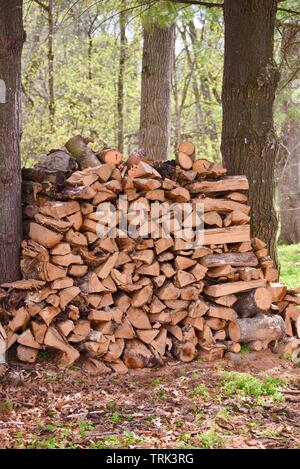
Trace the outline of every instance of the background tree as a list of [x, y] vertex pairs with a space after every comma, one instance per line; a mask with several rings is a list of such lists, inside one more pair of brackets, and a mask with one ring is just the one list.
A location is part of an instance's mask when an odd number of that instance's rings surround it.
[[167, 160], [170, 148], [171, 122], [171, 101], [174, 49], [175, 47], [175, 22], [167, 26], [160, 26], [157, 19], [153, 19], [144, 23], [143, 34], [143, 47], [141, 97], [140, 124], [140, 146], [144, 148], [147, 155], [153, 160]]
[[300, 101], [299, 83], [300, 75], [300, 67], [299, 63], [300, 55], [300, 25], [295, 22], [290, 22], [282, 24], [282, 79], [280, 85], [281, 90], [278, 101], [278, 117], [281, 121], [280, 126], [281, 142], [277, 165], [278, 190], [280, 214], [280, 240], [287, 244], [297, 243], [300, 242], [300, 113], [299, 109]]
[[274, 32], [277, 7], [277, 0], [224, 0], [225, 40], [224, 71], [222, 96], [223, 112], [222, 145], [222, 152], [225, 164], [230, 174], [246, 174], [249, 179], [250, 188], [249, 192], [252, 220], [252, 234], [267, 242], [273, 259], [277, 261], [276, 253], [277, 219], [275, 208], [275, 161], [278, 148], [273, 119], [273, 105], [279, 77], [279, 73], [274, 60]]
[[21, 54], [25, 34], [23, 29], [22, 12], [22, 0], [1, 0], [0, 5], [0, 78], [6, 83], [6, 103], [0, 103], [0, 211], [1, 215], [0, 236], [0, 283], [16, 280], [19, 276], [19, 259], [20, 243], [22, 235], [21, 196], [21, 173], [19, 147], [20, 137], [20, 122], [21, 102], [20, 98], [21, 88]]

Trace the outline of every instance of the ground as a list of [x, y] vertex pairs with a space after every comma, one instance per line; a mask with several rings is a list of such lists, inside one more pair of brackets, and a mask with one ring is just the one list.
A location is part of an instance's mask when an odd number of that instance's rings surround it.
[[0, 413], [0, 448], [208, 448], [300, 448], [300, 368], [268, 351], [256, 353], [245, 350], [238, 364], [234, 365], [226, 360], [209, 364], [199, 361], [188, 364], [171, 361], [163, 368], [133, 371], [126, 375], [91, 376], [73, 367], [64, 371], [58, 370], [46, 360], [34, 366], [15, 365], [2, 379]]
[[[224, 360], [210, 364], [197, 360], [187, 365], [170, 360], [163, 368], [132, 371], [126, 375], [92, 376], [75, 367], [62, 371], [52, 364], [47, 352], [43, 352], [37, 365], [13, 364], [0, 379], [0, 448], [254, 448], [300, 448], [300, 367], [268, 351], [250, 352], [244, 347], [237, 363]], [[279, 248], [282, 264], [281, 279], [291, 287], [300, 286], [299, 262], [300, 245]]]

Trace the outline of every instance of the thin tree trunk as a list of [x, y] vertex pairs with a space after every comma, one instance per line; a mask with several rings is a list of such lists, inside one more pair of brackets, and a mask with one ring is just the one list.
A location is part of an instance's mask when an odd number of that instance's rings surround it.
[[55, 106], [54, 83], [54, 63], [53, 40], [54, 31], [53, 10], [53, 0], [49, 0], [49, 3], [47, 8], [48, 14], [48, 75], [49, 97], [49, 105], [50, 127], [52, 132], [54, 131], [55, 115]]
[[92, 80], [92, 63], [93, 45], [93, 40], [91, 32], [88, 32], [88, 79], [91, 80]]
[[168, 27], [162, 28], [155, 24], [148, 26], [144, 26], [144, 37], [142, 71], [141, 105], [140, 126], [140, 146], [144, 148], [148, 157], [154, 160], [167, 160], [170, 144], [171, 118], [171, 103], [172, 81], [173, 61], [175, 42], [175, 22]]
[[21, 170], [19, 149], [20, 135], [21, 89], [21, 58], [22, 48], [25, 37], [22, 20], [22, 0], [1, 0], [0, 5], [0, 77], [6, 85], [5, 103], [0, 103], [0, 215], [1, 219], [0, 230], [0, 283], [17, 280], [20, 275], [20, 266], [19, 261], [22, 232], [21, 199]]
[[262, 239], [267, 242], [273, 259], [277, 265], [276, 238], [278, 225], [274, 202], [275, 196], [275, 160], [278, 147], [273, 120], [273, 105], [279, 77], [279, 73], [273, 58], [275, 18], [278, 0], [224, 0], [225, 35], [225, 52], [223, 86], [222, 94], [223, 114], [222, 142], [221, 146], [224, 162], [230, 174], [246, 174], [249, 179], [250, 188], [249, 193], [251, 209], [251, 223], [253, 235]]
[[181, 137], [181, 107], [179, 101], [178, 79], [177, 73], [176, 66], [175, 47], [174, 49], [174, 58], [173, 62], [174, 66], [173, 74], [174, 78], [173, 91], [175, 107], [175, 116], [174, 137], [174, 152], [177, 152]]
[[190, 73], [192, 73], [192, 86], [193, 92], [195, 99], [195, 122], [198, 133], [202, 124], [202, 119], [201, 100], [200, 93], [197, 81], [197, 74], [195, 68], [195, 59], [192, 58], [191, 53], [189, 49], [189, 46], [186, 35], [187, 28], [184, 24], [183, 29], [184, 30], [180, 30], [181, 36], [183, 41]]
[[118, 148], [122, 153], [124, 150], [124, 78], [125, 72], [126, 50], [126, 16], [125, 12], [120, 12], [120, 45], [119, 68], [118, 84], [117, 99], [118, 99], [117, 104], [118, 126]]

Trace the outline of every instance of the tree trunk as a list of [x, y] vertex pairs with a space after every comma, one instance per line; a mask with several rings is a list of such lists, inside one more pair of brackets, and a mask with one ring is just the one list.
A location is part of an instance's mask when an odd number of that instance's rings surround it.
[[[300, 243], [300, 121], [295, 116], [295, 107], [299, 105], [299, 95], [297, 88], [297, 82], [300, 75], [299, 68], [300, 46], [300, 28], [298, 24], [294, 28], [290, 26], [283, 29], [282, 36], [282, 58], [284, 63], [288, 65], [283, 77], [284, 82], [289, 81], [289, 75], [293, 75], [293, 82], [288, 85], [288, 97], [282, 104], [281, 109], [286, 117], [281, 129], [281, 136], [282, 144], [280, 149], [279, 158], [277, 166], [277, 174], [280, 210], [280, 219], [281, 223], [280, 240], [287, 244]], [[297, 69], [298, 73], [294, 74]]]
[[119, 151], [124, 152], [124, 77], [125, 71], [126, 49], [126, 16], [124, 12], [120, 12], [120, 50], [119, 65], [118, 88], [117, 99], [118, 129], [118, 147]]
[[92, 33], [90, 32], [88, 32], [88, 80], [92, 80], [92, 62], [93, 46], [93, 42]]
[[277, 0], [225, 0], [224, 5], [225, 35], [225, 51], [223, 85], [222, 93], [223, 115], [222, 141], [221, 148], [224, 162], [230, 174], [245, 174], [249, 179], [249, 197], [252, 210], [251, 217], [252, 235], [264, 240], [268, 245], [271, 256], [277, 265], [276, 240], [278, 223], [274, 204], [275, 192], [275, 160], [278, 147], [273, 120], [273, 106], [279, 75], [273, 56], [275, 15], [276, 17]]
[[175, 22], [168, 27], [162, 28], [155, 24], [144, 26], [144, 38], [142, 70], [141, 104], [140, 127], [140, 146], [144, 148], [148, 157], [154, 160], [166, 160], [168, 156], [170, 141], [171, 119], [171, 101], [173, 60], [175, 43]]
[[5, 103], [0, 103], [0, 212], [1, 216], [0, 233], [0, 283], [14, 281], [20, 277], [19, 259], [22, 230], [21, 201], [21, 170], [19, 149], [20, 135], [21, 77], [21, 55], [25, 34], [22, 21], [22, 0], [1, 0], [0, 5], [0, 77], [6, 85]]
[[49, 0], [49, 3], [47, 8], [48, 16], [48, 76], [49, 98], [49, 104], [48, 106], [49, 110], [50, 124], [50, 128], [52, 132], [54, 131], [55, 113], [55, 106], [54, 83], [54, 63], [53, 40], [54, 31], [53, 10], [53, 0]]

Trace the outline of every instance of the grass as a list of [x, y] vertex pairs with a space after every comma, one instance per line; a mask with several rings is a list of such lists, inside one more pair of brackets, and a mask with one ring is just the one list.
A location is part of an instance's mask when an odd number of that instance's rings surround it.
[[193, 388], [193, 392], [194, 398], [199, 398], [197, 397], [202, 396], [204, 400], [204, 401], [208, 401], [210, 398], [210, 396], [205, 384], [201, 384], [200, 386], [197, 386]]
[[275, 402], [280, 402], [284, 401], [284, 396], [279, 392], [279, 387], [286, 383], [282, 378], [276, 378], [269, 376], [265, 376], [259, 379], [247, 373], [229, 372], [224, 372], [222, 376], [221, 381], [219, 384], [223, 393], [229, 396], [248, 396], [256, 398], [266, 397]]
[[279, 245], [278, 248], [280, 264], [281, 265], [280, 272], [280, 281], [285, 284], [290, 288], [296, 288], [300, 286], [300, 243], [292, 245]]

